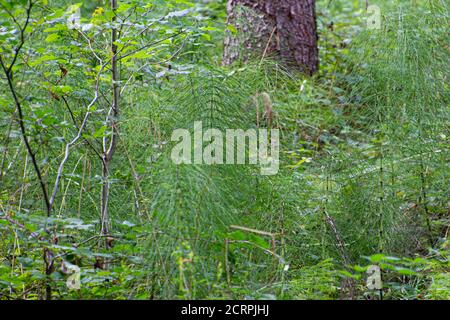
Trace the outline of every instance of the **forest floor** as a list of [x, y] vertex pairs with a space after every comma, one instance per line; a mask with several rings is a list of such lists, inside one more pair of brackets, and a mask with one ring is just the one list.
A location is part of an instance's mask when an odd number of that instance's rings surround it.
[[[139, 35], [117, 40], [118, 51], [124, 50], [119, 65], [122, 81], [114, 81], [109, 67], [111, 10], [90, 2], [80, 7], [86, 17], [79, 34], [67, 25], [66, 16], [76, 11], [63, 0], [64, 10], [42, 5], [45, 10], [32, 11], [33, 22], [30, 32], [11, 79], [23, 108], [25, 126], [33, 153], [28, 152], [16, 113], [17, 105], [2, 73], [0, 93], [1, 175], [0, 186], [0, 299], [53, 299], [379, 299], [382, 292], [384, 299], [450, 299], [448, 168], [448, 101], [448, 5], [443, 1], [380, 1], [367, 12], [364, 1], [318, 1], [317, 5], [321, 70], [312, 78], [295, 73], [270, 57], [222, 68], [221, 61], [224, 35], [235, 32], [226, 22], [225, 1], [167, 1], [162, 7], [122, 5], [118, 11], [137, 20], [123, 27], [125, 33], [136, 27]], [[276, 129], [280, 132], [280, 166], [277, 175], [261, 175], [259, 165], [175, 165], [170, 157], [174, 142], [170, 138], [175, 129], [193, 129], [194, 121], [202, 121], [205, 128]], [[20, 37], [9, 15], [2, 11], [0, 18], [8, 32], [0, 30], [0, 40], [4, 41], [0, 54], [4, 61], [12, 61]], [[118, 140], [106, 175], [103, 154], [115, 129]], [[68, 143], [85, 123], [85, 129], [72, 146], [62, 174], [58, 171]], [[120, 114], [109, 111], [116, 84], [120, 82]], [[104, 216], [101, 190], [109, 186], [108, 217]], [[51, 210], [46, 209], [42, 188], [53, 194]], [[13, 7], [19, 24], [25, 21], [26, 10]], [[149, 35], [141, 31], [145, 23], [156, 26]], [[151, 48], [145, 52], [135, 49], [142, 44]], [[377, 7], [380, 11], [380, 25], [371, 21], [377, 18]], [[42, 175], [42, 182], [37, 178], [35, 166]]]

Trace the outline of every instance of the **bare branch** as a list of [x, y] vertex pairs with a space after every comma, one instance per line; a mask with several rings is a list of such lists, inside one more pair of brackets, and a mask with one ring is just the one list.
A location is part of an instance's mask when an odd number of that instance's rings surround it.
[[78, 133], [70, 142], [66, 144], [65, 149], [65, 155], [59, 166], [58, 171], [53, 190], [50, 200], [49, 204], [51, 209], [52, 208], [59, 188], [59, 184], [62, 177], [63, 171], [64, 166], [67, 161], [69, 157], [70, 152], [70, 148], [82, 137], [82, 134], [87, 124], [87, 122], [91, 114], [91, 107], [95, 104], [99, 97], [99, 86], [100, 76], [106, 64], [103, 64], [97, 74], [96, 78], [95, 93], [94, 97], [86, 108], [87, 110], [85, 116], [81, 125], [79, 128]]

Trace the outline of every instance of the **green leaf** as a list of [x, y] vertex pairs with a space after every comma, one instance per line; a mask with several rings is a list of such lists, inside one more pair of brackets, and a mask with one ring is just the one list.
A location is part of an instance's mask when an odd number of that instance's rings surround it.
[[385, 255], [383, 254], [376, 254], [371, 256], [370, 255], [369, 260], [372, 262], [377, 263], [381, 261], [385, 258]]
[[50, 35], [46, 37], [45, 42], [49, 42], [49, 43], [57, 41], [60, 37], [57, 33], [53, 33], [55, 34], [50, 34]]
[[244, 240], [246, 239], [246, 235], [241, 231], [235, 231], [230, 233], [229, 232], [228, 236], [230, 239], [235, 240]]
[[263, 248], [268, 249], [270, 248], [270, 244], [266, 241], [262, 237], [255, 235], [252, 234], [249, 239], [257, 245]]
[[97, 130], [92, 136], [95, 138], [99, 138], [104, 136], [105, 133], [107, 128], [106, 126], [103, 126]]
[[237, 29], [232, 25], [231, 24], [227, 26], [227, 30], [229, 30], [233, 35], [234, 33], [234, 35], [238, 33]]
[[416, 272], [412, 270], [406, 268], [398, 267], [394, 269], [399, 273], [403, 275], [409, 275], [409, 276], [417, 274], [416, 273]]

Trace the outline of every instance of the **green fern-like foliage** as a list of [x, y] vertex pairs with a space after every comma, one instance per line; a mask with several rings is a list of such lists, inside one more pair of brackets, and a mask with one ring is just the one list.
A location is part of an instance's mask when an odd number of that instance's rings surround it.
[[361, 144], [357, 148], [332, 154], [332, 161], [327, 164], [329, 177], [333, 182], [329, 207], [348, 245], [349, 254], [356, 260], [363, 252], [393, 252], [406, 255], [417, 250], [423, 250], [418, 243], [438, 244], [441, 227], [430, 222], [432, 216], [442, 215], [445, 211], [447, 174], [445, 159], [448, 155], [448, 103], [449, 99], [448, 82], [448, 53], [445, 44], [448, 9], [442, 1], [431, 1], [424, 7], [411, 8], [400, 6], [384, 10], [382, 30], [365, 30], [355, 40], [350, 50], [349, 65], [350, 76], [346, 79], [352, 103], [355, 107], [352, 114], [364, 131], [374, 137], [369, 144]]
[[[245, 130], [256, 127], [254, 106], [251, 97], [257, 92], [251, 84], [242, 82], [239, 78], [221, 71], [203, 68], [184, 76], [178, 77], [174, 85], [163, 90], [164, 97], [158, 103], [163, 115], [159, 122], [162, 126], [160, 134], [160, 145], [155, 147], [160, 151], [150, 166], [145, 187], [150, 198], [143, 223], [156, 235], [144, 244], [148, 249], [147, 261], [157, 269], [168, 271], [167, 278], [177, 278], [177, 267], [175, 259], [171, 256], [184, 242], [188, 242], [196, 260], [192, 277], [208, 279], [203, 270], [214, 268], [217, 261], [201, 258], [205, 255], [222, 255], [222, 251], [215, 252], [211, 247], [218, 239], [217, 234], [226, 230], [232, 223], [239, 224], [248, 212], [257, 180], [254, 175], [259, 173], [259, 167], [252, 165], [230, 165], [174, 164], [169, 156], [175, 143], [169, 140], [174, 129], [186, 129], [192, 132], [195, 121], [201, 121], [204, 129], [215, 128], [223, 132], [227, 129], [239, 128]], [[161, 284], [161, 290], [169, 290], [171, 295], [180, 294], [177, 284]], [[152, 250], [155, 246], [164, 248], [164, 252]], [[188, 296], [196, 295], [193, 291], [189, 291]]]

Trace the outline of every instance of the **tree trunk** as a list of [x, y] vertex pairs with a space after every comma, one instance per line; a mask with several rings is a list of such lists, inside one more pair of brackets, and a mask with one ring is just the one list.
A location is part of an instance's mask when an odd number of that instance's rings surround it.
[[112, 52], [111, 65], [112, 91], [112, 105], [107, 117], [107, 122], [110, 125], [112, 133], [111, 139], [108, 147], [106, 135], [103, 139], [102, 170], [103, 176], [101, 199], [101, 235], [106, 237], [105, 238], [106, 249], [109, 247], [107, 236], [110, 230], [109, 203], [110, 183], [110, 166], [116, 147], [118, 137], [117, 124], [117, 119], [119, 115], [120, 86], [119, 81], [120, 81], [118, 65], [118, 56], [117, 58], [118, 48], [116, 42], [119, 38], [119, 34], [117, 28], [114, 24], [117, 20], [116, 15], [116, 11], [118, 7], [118, 0], [110, 0], [111, 8], [114, 14], [111, 19], [112, 23], [111, 36], [111, 54]]
[[276, 57], [289, 67], [310, 75], [317, 71], [319, 62], [318, 57], [316, 16], [315, 11], [315, 0], [228, 0], [227, 10], [228, 14], [228, 34], [225, 41], [223, 64], [228, 65], [237, 60], [245, 62], [252, 58]]

